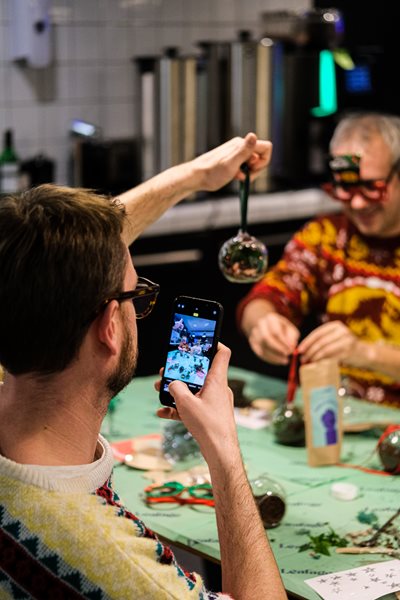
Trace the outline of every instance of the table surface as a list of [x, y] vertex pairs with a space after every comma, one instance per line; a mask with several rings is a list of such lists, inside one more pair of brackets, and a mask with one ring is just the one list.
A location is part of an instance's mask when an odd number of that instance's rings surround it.
[[[308, 552], [299, 553], [299, 547], [308, 541], [306, 530], [315, 535], [328, 531], [330, 526], [341, 535], [367, 528], [356, 519], [360, 511], [375, 512], [381, 525], [399, 508], [400, 488], [400, 477], [371, 474], [349, 468], [335, 466], [312, 468], [308, 466], [305, 448], [286, 447], [275, 443], [270, 429], [252, 430], [238, 426], [240, 444], [249, 479], [255, 478], [264, 473], [275, 479], [284, 487], [287, 497], [287, 510], [280, 526], [267, 532], [287, 591], [301, 598], [316, 600], [321, 597], [304, 583], [305, 579], [329, 573], [358, 567], [393, 558], [385, 555], [340, 555], [332, 552], [331, 556], [312, 557]], [[189, 550], [218, 561], [220, 557], [214, 509], [202, 506], [147, 507], [143, 500], [143, 489], [149, 482], [144, 472], [120, 465], [114, 472], [116, 489], [128, 507], [159, 535]], [[157, 418], [158, 398], [153, 386], [157, 376], [136, 378], [120, 395], [121, 400], [113, 417], [113, 434], [108, 437], [115, 441], [141, 435], [162, 432], [165, 422]], [[244, 379], [246, 383], [244, 393], [251, 399], [263, 397], [280, 398], [285, 394], [286, 386], [284, 382], [237, 368], [230, 368], [230, 377]], [[340, 461], [354, 464], [363, 464], [376, 447], [377, 439], [367, 434], [345, 434]], [[400, 423], [400, 411], [353, 400], [355, 418], [389, 419], [392, 423]], [[335, 499], [330, 495], [330, 486], [337, 481], [350, 481], [359, 487], [359, 495], [355, 500], [346, 502]], [[381, 469], [377, 453], [368, 462], [369, 467]], [[182, 470], [182, 466], [178, 464], [175, 469]], [[396, 597], [390, 594], [386, 599]]]

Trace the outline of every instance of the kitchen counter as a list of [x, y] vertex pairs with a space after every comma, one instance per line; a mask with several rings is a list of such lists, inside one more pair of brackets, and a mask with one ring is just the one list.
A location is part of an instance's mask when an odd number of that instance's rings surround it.
[[[189, 201], [180, 204], [170, 209], [156, 222], [145, 231], [141, 237], [150, 237], [217, 229], [233, 226], [238, 226], [240, 222], [240, 210], [238, 197], [233, 195], [226, 197], [216, 197], [202, 201]], [[340, 203], [330, 199], [323, 191], [316, 188], [293, 190], [250, 195], [248, 206], [248, 225], [312, 217], [322, 212], [336, 212], [340, 210]]]

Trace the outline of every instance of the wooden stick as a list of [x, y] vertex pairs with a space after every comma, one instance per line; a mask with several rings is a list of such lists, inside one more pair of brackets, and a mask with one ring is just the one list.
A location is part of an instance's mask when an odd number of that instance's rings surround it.
[[341, 554], [393, 554], [395, 551], [395, 549], [376, 546], [378, 547], [348, 547], [336, 548], [336, 553]]

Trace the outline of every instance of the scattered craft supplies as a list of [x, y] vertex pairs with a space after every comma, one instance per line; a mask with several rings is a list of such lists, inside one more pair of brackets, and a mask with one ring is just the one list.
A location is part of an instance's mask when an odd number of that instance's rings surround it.
[[126, 440], [115, 442], [111, 444], [114, 456], [121, 463], [134, 468], [142, 470], [161, 470], [166, 471], [172, 469], [172, 464], [164, 458], [162, 450], [162, 434], [157, 433], [140, 436]]

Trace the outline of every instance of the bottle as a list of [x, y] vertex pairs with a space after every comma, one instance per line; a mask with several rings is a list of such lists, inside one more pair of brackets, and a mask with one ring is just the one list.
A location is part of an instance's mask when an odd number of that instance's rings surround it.
[[265, 528], [269, 529], [278, 526], [284, 516], [286, 509], [286, 493], [282, 486], [274, 479], [270, 478], [268, 474], [264, 473], [255, 479], [249, 482], [252, 490], [253, 496], [255, 500]]
[[19, 187], [19, 159], [14, 149], [13, 140], [13, 131], [9, 129], [4, 132], [3, 150], [0, 155], [0, 193], [13, 193], [18, 191]]

